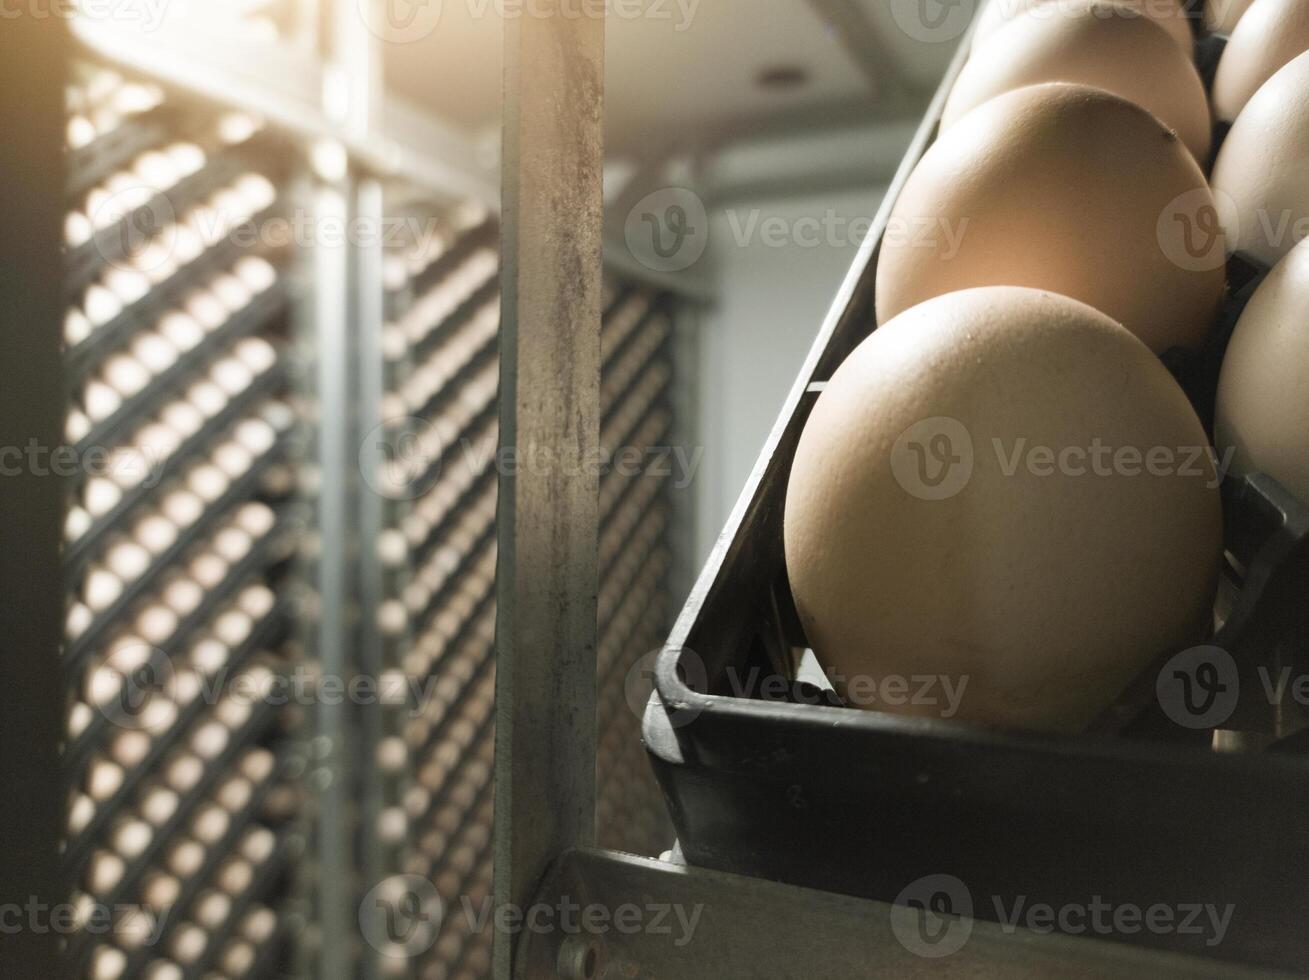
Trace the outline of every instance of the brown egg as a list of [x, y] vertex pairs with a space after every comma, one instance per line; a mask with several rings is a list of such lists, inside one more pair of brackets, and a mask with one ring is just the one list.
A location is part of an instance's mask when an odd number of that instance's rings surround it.
[[[1007, 727], [1070, 732], [1086, 728], [1154, 658], [1197, 641], [1209, 619], [1222, 546], [1220, 499], [1206, 435], [1187, 398], [1157, 358], [1118, 324], [1084, 304], [1037, 290], [998, 287], [953, 293], [921, 305], [871, 334], [838, 369], [814, 407], [795, 454], [784, 514], [786, 561], [795, 600], [811, 646], [838, 691], [854, 706]], [[919, 700], [884, 685], [925, 676], [937, 678], [931, 698]]]
[[1216, 160], [1211, 180], [1229, 252], [1240, 252], [1272, 266], [1309, 234], [1309, 52], [1298, 57], [1269, 80], [1250, 101], [1230, 132]]
[[1206, 339], [1226, 290], [1222, 240], [1210, 240], [1208, 251], [1193, 255], [1183, 232], [1214, 212], [1213, 197], [1195, 160], [1179, 140], [1147, 111], [1124, 99], [1090, 87], [1054, 84], [1029, 87], [994, 98], [956, 123], [925, 153], [893, 208], [877, 268], [876, 305], [880, 324], [934, 296], [978, 286], [1007, 285], [1046, 289], [1085, 302], [1125, 325], [1159, 354], [1175, 347], [1196, 348]]
[[[1003, 27], [1016, 18], [1031, 13], [1047, 21], [1053, 21], [1066, 16], [1070, 8], [1075, 10], [1077, 0], [995, 0], [987, 3], [979, 16], [972, 49], [978, 52]], [[1115, 6], [1142, 14], [1161, 25], [1189, 57], [1194, 47], [1194, 33], [1181, 0], [1114, 0]]]
[[1198, 161], [1208, 162], [1213, 128], [1204, 84], [1190, 56], [1177, 45], [1160, 24], [1132, 10], [1101, 0], [1075, 0], [1061, 4], [1061, 17], [1048, 18], [1039, 7], [1013, 19], [971, 57], [959, 77], [944, 108], [943, 127], [949, 127], [968, 112], [997, 95], [1031, 85], [1049, 82], [1077, 83], [1105, 89], [1147, 109], [1166, 125], [1174, 129]]
[[1204, 28], [1211, 33], [1230, 34], [1254, 0], [1206, 0], [1204, 7]]
[[1309, 503], [1309, 323], [1309, 240], [1305, 240], [1280, 262], [1263, 282], [1242, 315], [1224, 360], [1217, 401], [1216, 430], [1219, 450], [1233, 450], [1235, 473], [1263, 473], [1273, 477], [1302, 501]]
[[1216, 115], [1222, 122], [1233, 122], [1261, 87], [1283, 67], [1309, 49], [1309, 5], [1302, 0], [1255, 0], [1233, 31], [1219, 63], [1213, 86], [1213, 102]]

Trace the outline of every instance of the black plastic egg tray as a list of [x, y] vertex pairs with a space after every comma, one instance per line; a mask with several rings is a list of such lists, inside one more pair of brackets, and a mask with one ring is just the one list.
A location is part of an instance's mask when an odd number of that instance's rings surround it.
[[[966, 884], [976, 916], [994, 919], [1017, 902], [1077, 908], [1100, 900], [1145, 911], [1159, 904], [1175, 911], [1179, 927], [1103, 937], [1214, 958], [1217, 977], [1226, 962], [1301, 972], [1309, 969], [1309, 738], [1294, 679], [1305, 676], [1302, 694], [1309, 688], [1309, 508], [1264, 476], [1228, 480], [1224, 492], [1228, 557], [1218, 607], [1225, 621], [1211, 642], [1236, 664], [1239, 698], [1218, 730], [1203, 723], [1180, 724], [1155, 695], [1155, 679], [1175, 651], [1167, 651], [1092, 733], [1075, 737], [1007, 733], [842, 707], [836, 696], [795, 679], [807, 642], [793, 605], [784, 563], [782, 515], [790, 464], [817, 390], [874, 325], [874, 269], [891, 208], [909, 173], [934, 138], [945, 94], [962, 65], [961, 51], [916, 138], [737, 506], [659, 659], [643, 734], [688, 863], [888, 902], [924, 875], [949, 874]], [[1199, 353], [1164, 357], [1209, 426], [1222, 355], [1241, 310], [1267, 270], [1237, 257], [1231, 261], [1229, 301], [1211, 344]], [[1179, 928], [1193, 907], [1231, 908], [1231, 923], [1217, 944], [1212, 930]], [[1194, 712], [1225, 691], [1229, 676], [1197, 670]], [[1209, 38], [1199, 48], [1202, 69], [1216, 60], [1222, 39]], [[1289, 678], [1277, 700], [1266, 695], [1268, 678]]]

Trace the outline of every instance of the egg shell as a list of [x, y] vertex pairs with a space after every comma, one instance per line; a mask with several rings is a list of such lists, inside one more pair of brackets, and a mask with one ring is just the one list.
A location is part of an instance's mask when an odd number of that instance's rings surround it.
[[[973, 52], [979, 51], [1013, 20], [1030, 13], [1047, 21], [1055, 21], [1067, 15], [1070, 9], [1076, 10], [1077, 0], [989, 0], [979, 15], [973, 41]], [[1162, 26], [1189, 57], [1194, 47], [1194, 33], [1182, 3], [1177, 0], [1113, 0], [1116, 7], [1144, 15]]]
[[1226, 35], [1231, 33], [1254, 0], [1205, 0], [1203, 25], [1207, 31]]
[[1219, 385], [1216, 415], [1216, 437], [1220, 451], [1233, 450], [1233, 473], [1263, 473], [1272, 477], [1303, 502], [1309, 503], [1309, 317], [1309, 240], [1305, 240], [1280, 262], [1262, 283], [1243, 312], [1225, 356]]
[[1173, 348], [1198, 348], [1207, 338], [1225, 293], [1226, 271], [1221, 238], [1213, 236], [1206, 252], [1193, 256], [1183, 232], [1214, 212], [1214, 198], [1196, 161], [1176, 136], [1144, 109], [1118, 96], [1085, 86], [1054, 84], [1028, 87], [996, 97], [962, 118], [932, 145], [909, 178], [891, 214], [876, 273], [876, 314], [880, 324], [932, 297], [967, 288], [997, 285], [1025, 286], [1057, 292], [1093, 306], [1129, 328], [1158, 354]]
[[1214, 79], [1212, 96], [1216, 117], [1223, 122], [1233, 122], [1263, 85], [1287, 64], [1309, 49], [1309, 5], [1302, 0], [1255, 0], [1235, 27], [1224, 50]]
[[997, 95], [1031, 85], [1052, 82], [1078, 83], [1104, 89], [1140, 105], [1176, 131], [1198, 161], [1208, 162], [1212, 138], [1212, 125], [1205, 87], [1193, 62], [1156, 21], [1102, 0], [1082, 0], [1067, 4], [1064, 16], [1046, 19], [1037, 8], [1013, 19], [967, 61], [944, 107], [942, 125], [948, 128], [968, 112]]
[[[855, 706], [939, 718], [948, 710], [944, 700], [900, 702], [868, 695], [867, 679], [947, 676], [962, 694], [949, 718], [986, 725], [1069, 733], [1085, 729], [1154, 658], [1197, 643], [1209, 621], [1222, 550], [1221, 505], [1205, 432], [1184, 394], [1156, 357], [1119, 325], [1086, 305], [1038, 290], [997, 287], [953, 293], [920, 305], [870, 335], [839, 368], [813, 408], [795, 454], [784, 511], [785, 562], [806, 637], [837, 690]], [[1126, 449], [1147, 458], [1158, 447], [1174, 454], [1171, 466], [1131, 471]]]
[[1273, 266], [1309, 235], [1309, 52], [1295, 59], [1270, 79], [1248, 104], [1232, 128], [1217, 157], [1211, 179], [1228, 251], [1241, 253]]

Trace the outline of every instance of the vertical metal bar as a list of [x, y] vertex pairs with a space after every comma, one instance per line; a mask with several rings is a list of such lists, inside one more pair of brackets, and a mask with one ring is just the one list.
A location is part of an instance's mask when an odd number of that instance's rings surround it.
[[[367, 246], [361, 241], [355, 245], [355, 298], [357, 389], [353, 445], [358, 446], [357, 465], [365, 477], [358, 494], [360, 540], [356, 564], [359, 616], [358, 668], [364, 677], [381, 678], [386, 667], [377, 613], [384, 598], [381, 565], [376, 545], [384, 528], [387, 500], [374, 488], [383, 463], [382, 440], [374, 435], [383, 423], [381, 412], [384, 382], [382, 336], [384, 313], [381, 239], [370, 233]], [[399, 869], [387, 868], [377, 827], [384, 804], [383, 774], [377, 765], [364, 763], [356, 777], [361, 790], [360, 866], [363, 889], [371, 889]], [[372, 761], [384, 736], [384, 708], [375, 704], [360, 711], [360, 741], [356, 748], [356, 759]], [[362, 180], [356, 192], [356, 217], [362, 227], [381, 229], [383, 218], [383, 188], [376, 180]], [[370, 979], [377, 976], [377, 957], [366, 949], [362, 975]]]
[[[351, 511], [353, 455], [349, 411], [351, 356], [348, 327], [349, 250], [345, 244], [313, 243], [314, 316], [317, 362], [316, 398], [319, 483], [318, 532], [321, 541], [317, 584], [319, 611], [317, 646], [323, 676], [348, 678], [352, 622], [350, 586], [351, 552], [356, 545]], [[351, 837], [347, 819], [353, 802], [349, 787], [348, 707], [338, 700], [324, 699], [316, 708], [321, 764], [318, 833], [318, 901], [323, 948], [317, 974], [323, 980], [345, 980], [352, 975], [349, 938], [358, 928], [348, 915], [352, 906]], [[315, 189], [313, 215], [319, 222], [339, 222], [343, 228], [350, 217], [345, 187], [328, 185]]]
[[[575, 5], [566, 0], [542, 0], [530, 15], [505, 20], [505, 71], [500, 428], [502, 451], [498, 528], [497, 700], [495, 870], [496, 902], [525, 907], [551, 861], [568, 847], [593, 843], [595, 831], [596, 681], [599, 397], [601, 307], [604, 5]], [[494, 976], [500, 980], [513, 976], [513, 936], [497, 931]]]
[[18, 932], [0, 937], [0, 977], [59, 977], [58, 936], [32, 909], [65, 903], [58, 867], [58, 842], [66, 825], [58, 747], [62, 735], [65, 695], [59, 657], [64, 598], [60, 554], [65, 489], [51, 458], [62, 442], [66, 407], [61, 360], [65, 95], [69, 50], [64, 18], [39, 16], [35, 7], [5, 20], [0, 37], [0, 210], [5, 222], [0, 237], [0, 639], [3, 675], [0, 709], [0, 826], [4, 826], [5, 844], [0, 862], [0, 895], [24, 908]]

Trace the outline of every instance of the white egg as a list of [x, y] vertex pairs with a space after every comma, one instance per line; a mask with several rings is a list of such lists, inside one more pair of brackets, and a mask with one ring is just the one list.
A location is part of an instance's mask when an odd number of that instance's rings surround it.
[[151, 560], [149, 552], [139, 544], [126, 540], [119, 540], [109, 547], [105, 557], [106, 567], [123, 582], [131, 582], [143, 575], [149, 569]]
[[242, 361], [233, 357], [228, 357], [218, 362], [210, 369], [210, 377], [227, 395], [235, 397], [248, 388], [255, 378], [251, 368]]
[[71, 248], [78, 248], [91, 240], [95, 230], [89, 218], [83, 213], [79, 211], [72, 211], [65, 216], [64, 235], [65, 244]]
[[245, 142], [258, 132], [261, 126], [258, 120], [250, 114], [242, 112], [229, 112], [221, 117], [217, 127], [220, 140], [229, 145], [235, 145]]
[[251, 537], [242, 530], [234, 527], [227, 527], [217, 533], [213, 540], [213, 548], [218, 555], [231, 564], [236, 564], [248, 554], [253, 543]]
[[205, 420], [204, 415], [190, 403], [185, 401], [172, 402], [161, 413], [161, 420], [176, 432], [184, 439], [189, 438], [199, 431], [203, 427]]
[[149, 293], [152, 285], [148, 277], [136, 270], [124, 268], [113, 268], [105, 273], [103, 281], [105, 286], [115, 294], [125, 306], [138, 302]]
[[190, 740], [190, 747], [200, 758], [211, 760], [220, 755], [226, 748], [230, 741], [230, 733], [225, 726], [215, 721], [209, 721], [195, 731]]
[[176, 363], [179, 351], [172, 343], [159, 334], [151, 332], [140, 335], [132, 344], [132, 353], [141, 366], [154, 375], [162, 374]]
[[222, 583], [228, 572], [229, 568], [228, 564], [216, 554], [206, 553], [193, 560], [189, 567], [189, 571], [193, 578], [202, 588], [209, 589], [215, 588]]
[[277, 281], [277, 273], [274, 267], [267, 261], [257, 256], [248, 256], [238, 261], [234, 271], [248, 289], [257, 294], [269, 289]]
[[190, 263], [200, 256], [206, 249], [205, 239], [197, 230], [184, 224], [179, 224], [169, 231], [168, 237], [172, 245], [172, 254], [178, 264], [183, 265]]
[[122, 785], [124, 778], [123, 770], [117, 765], [105, 759], [97, 759], [90, 765], [87, 776], [87, 790], [93, 799], [102, 802], [113, 796]]
[[87, 117], [79, 114], [71, 117], [68, 121], [66, 132], [66, 141], [69, 148], [73, 150], [81, 149], [91, 144], [96, 138], [96, 128]]
[[174, 490], [165, 497], [162, 506], [162, 513], [175, 525], [180, 529], [189, 527], [197, 521], [204, 513], [204, 503], [197, 495], [187, 490]]
[[113, 481], [104, 477], [94, 477], [87, 482], [84, 494], [84, 505], [94, 519], [101, 517], [117, 506], [121, 499], [121, 490]]
[[276, 188], [267, 178], [260, 174], [248, 173], [239, 179], [236, 185], [237, 190], [252, 204], [251, 213], [256, 213], [265, 209], [275, 202], [277, 195]]
[[88, 608], [94, 613], [102, 613], [122, 595], [123, 583], [114, 573], [100, 566], [92, 566], [87, 575], [83, 587], [83, 598]]
[[87, 414], [93, 423], [101, 422], [110, 417], [121, 407], [122, 401], [119, 393], [106, 383], [97, 379], [93, 379], [88, 381], [83, 391], [83, 403]]
[[81, 343], [91, 335], [93, 329], [90, 321], [80, 309], [73, 307], [67, 311], [64, 321], [64, 339], [67, 346], [71, 348]]
[[152, 604], [139, 614], [134, 624], [136, 631], [148, 642], [155, 645], [161, 645], [170, 639], [178, 625], [177, 615], [169, 608], [160, 604]]
[[89, 434], [92, 428], [92, 424], [88, 416], [79, 409], [74, 407], [69, 410], [65, 425], [65, 439], [70, 444], [76, 445]]
[[178, 169], [176, 163], [165, 152], [151, 151], [142, 155], [136, 162], [134, 170], [138, 178], [154, 190], [158, 192], [166, 191], [178, 182]]
[[96, 804], [88, 795], [79, 793], [70, 808], [68, 825], [68, 829], [71, 836], [75, 837], [87, 828], [94, 818], [96, 810]]
[[112, 291], [99, 284], [89, 286], [84, 297], [84, 311], [93, 328], [104, 325], [119, 315], [123, 309], [123, 303]]
[[235, 480], [246, 474], [253, 464], [253, 457], [250, 452], [243, 447], [233, 443], [227, 443], [217, 449], [214, 454], [213, 459], [214, 464], [230, 478]]
[[[127, 968], [127, 957], [123, 951], [113, 946], [102, 945], [95, 947], [91, 962], [90, 980], [120, 980]], [[92, 880], [97, 886], [92, 890], [99, 894], [109, 891], [121, 878], [123, 871], [120, 860], [118, 866], [103, 864], [93, 875]]]
[[252, 619], [258, 621], [268, 614], [274, 606], [276, 601], [274, 593], [267, 586], [257, 585], [248, 588], [242, 592], [238, 600], [238, 605], [241, 610]]
[[85, 633], [93, 621], [94, 615], [88, 606], [81, 602], [74, 601], [70, 608], [66, 620], [65, 632], [68, 639], [75, 640]]
[[265, 339], [261, 337], [248, 337], [239, 342], [234, 349], [235, 355], [253, 372], [257, 375], [261, 374], [271, 368], [277, 361], [277, 353], [275, 348]]
[[180, 801], [176, 793], [164, 787], [154, 787], [143, 796], [140, 807], [141, 816], [153, 825], [158, 826], [169, 820], [176, 811]]
[[162, 594], [162, 600], [179, 618], [189, 616], [203, 603], [205, 592], [200, 586], [190, 579], [178, 578], [168, 584]]
[[213, 293], [226, 307], [230, 312], [235, 313], [248, 305], [252, 297], [251, 292], [240, 279], [232, 275], [222, 275], [215, 278], [210, 284], [210, 288]]
[[156, 513], [142, 518], [134, 528], [133, 535], [138, 543], [152, 554], [157, 555], [175, 543], [178, 533], [177, 527], [163, 515]]
[[207, 380], [196, 383], [189, 388], [187, 394], [192, 405], [208, 418], [212, 418], [224, 409], [228, 403], [228, 397], [220, 387], [212, 382]]
[[229, 610], [218, 617], [213, 626], [214, 636], [229, 647], [235, 649], [245, 642], [248, 638], [253, 628], [253, 624], [248, 616], [238, 610]]
[[110, 357], [104, 364], [102, 374], [106, 382], [111, 386], [124, 398], [129, 398], [138, 394], [148, 386], [151, 380], [151, 373], [133, 356], [126, 354], [119, 354]]
[[163, 316], [158, 325], [159, 332], [180, 351], [185, 352], [192, 350], [204, 339], [205, 331], [192, 315], [181, 312], [173, 312]]
[[249, 452], [255, 455], [261, 455], [271, 449], [276, 441], [276, 434], [269, 424], [260, 419], [245, 419], [235, 429], [233, 435], [234, 440]]
[[202, 464], [191, 471], [187, 477], [188, 487], [207, 503], [213, 503], [229, 488], [230, 482], [223, 472], [211, 464]]
[[226, 645], [215, 639], [210, 638], [201, 641], [194, 646], [190, 653], [190, 661], [196, 669], [207, 676], [215, 675], [226, 666], [230, 658], [230, 652]]
[[114, 848], [118, 853], [129, 860], [140, 856], [149, 845], [153, 838], [153, 832], [146, 822], [133, 818], [128, 818], [115, 828], [111, 841]]
[[206, 331], [211, 331], [220, 327], [227, 322], [229, 316], [226, 306], [215, 296], [206, 290], [198, 290], [190, 295], [185, 303], [186, 309]]
[[199, 172], [205, 167], [207, 160], [205, 153], [201, 148], [193, 143], [184, 142], [174, 144], [168, 148], [167, 154], [180, 179], [187, 177]]

